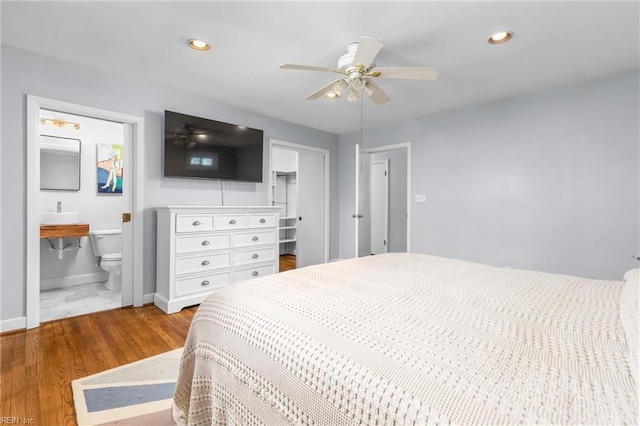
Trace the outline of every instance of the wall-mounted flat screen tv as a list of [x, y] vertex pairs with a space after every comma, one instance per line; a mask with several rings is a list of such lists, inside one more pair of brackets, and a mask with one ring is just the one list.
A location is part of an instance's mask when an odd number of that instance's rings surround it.
[[234, 124], [226, 123], [165, 110], [164, 123], [164, 163], [163, 168], [165, 177], [174, 177], [204, 179], [229, 180], [252, 182], [262, 182], [263, 162], [263, 131]]

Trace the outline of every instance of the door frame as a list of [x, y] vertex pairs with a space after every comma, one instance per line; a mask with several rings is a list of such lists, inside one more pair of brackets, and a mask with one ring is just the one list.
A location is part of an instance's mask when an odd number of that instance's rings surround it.
[[143, 212], [144, 202], [143, 198], [144, 166], [144, 118], [140, 117], [42, 97], [27, 95], [27, 115], [26, 119], [27, 133], [27, 178], [26, 191], [27, 195], [26, 234], [26, 328], [31, 329], [40, 325], [40, 243], [39, 235], [40, 223], [40, 160], [38, 139], [41, 109], [49, 109], [71, 114], [128, 124], [133, 127], [132, 146], [126, 153], [132, 157], [133, 171], [129, 175], [133, 182], [131, 186], [132, 226], [132, 252], [134, 258], [129, 260], [132, 264], [133, 273], [132, 298], [134, 306], [142, 306], [144, 300], [143, 277]]
[[305, 152], [317, 155], [322, 155], [324, 159], [325, 186], [324, 197], [325, 212], [324, 217], [325, 236], [324, 240], [324, 261], [326, 264], [329, 260], [330, 250], [330, 150], [304, 145], [273, 139], [269, 139], [269, 155], [268, 162], [269, 178], [268, 205], [273, 205], [273, 194], [272, 187], [274, 186], [272, 168], [273, 148], [276, 147], [283, 149], [292, 150], [298, 152]]
[[405, 142], [394, 144], [364, 149], [369, 154], [389, 151], [406, 150], [407, 164], [407, 177], [406, 175], [407, 183], [407, 220], [406, 233], [407, 231], [406, 240], [407, 243], [406, 252], [411, 254], [412, 246], [411, 233], [412, 215], [412, 204], [411, 202], [412, 186], [411, 180], [412, 172], [411, 164], [412, 166], [411, 142]]

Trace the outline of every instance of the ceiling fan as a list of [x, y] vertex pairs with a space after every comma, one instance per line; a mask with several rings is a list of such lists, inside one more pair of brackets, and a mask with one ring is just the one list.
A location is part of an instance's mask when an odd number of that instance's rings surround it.
[[198, 144], [205, 142], [209, 138], [209, 134], [207, 131], [203, 131], [188, 125], [184, 125], [176, 131], [172, 136], [174, 144], [187, 147], [188, 148], [192, 148]]
[[191, 148], [197, 144], [203, 142], [208, 138], [208, 132], [199, 131], [188, 125], [185, 125], [180, 129], [176, 131], [173, 135], [173, 139], [174, 144]]
[[382, 104], [387, 102], [391, 99], [372, 79], [377, 78], [436, 80], [439, 74], [438, 69], [431, 67], [376, 67], [374, 60], [383, 46], [382, 42], [371, 37], [362, 36], [359, 41], [349, 44], [347, 48], [347, 53], [340, 57], [337, 64], [337, 68], [332, 68], [291, 64], [283, 64], [278, 67], [284, 69], [304, 70], [337, 73], [344, 76], [330, 83], [309, 95], [306, 99], [310, 100], [317, 99], [323, 96], [334, 97], [339, 97], [348, 92], [347, 99], [352, 102], [357, 102], [362, 91], [376, 104]]

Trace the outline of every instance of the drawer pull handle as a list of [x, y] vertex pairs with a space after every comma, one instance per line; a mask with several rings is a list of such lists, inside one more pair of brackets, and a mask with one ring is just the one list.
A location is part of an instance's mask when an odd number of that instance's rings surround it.
[[209, 265], [210, 262], [207, 260], [205, 260], [201, 262], [202, 267], [203, 266], [205, 266]]
[[236, 220], [233, 219], [229, 221], [229, 224], [236, 224]]
[[192, 225], [195, 226], [200, 226], [201, 224], [201, 222], [199, 221], [194, 221]]
[[259, 272], [257, 271], [253, 271], [251, 275], [255, 277], [259, 275]]
[[211, 243], [207, 240], [203, 240], [205, 241], [202, 241], [201, 245], [206, 246], [210, 244]]
[[252, 238], [252, 242], [253, 240], [254, 242], [259, 240], [259, 237], [255, 236]]
[[258, 253], [252, 255], [253, 260], [254, 259], [256, 259], [260, 256], [257, 254]]
[[259, 222], [262, 223], [266, 223], [266, 220], [263, 218], [261, 218]]
[[202, 282], [201, 285], [202, 286], [206, 286], [210, 284], [210, 282], [206, 280]]

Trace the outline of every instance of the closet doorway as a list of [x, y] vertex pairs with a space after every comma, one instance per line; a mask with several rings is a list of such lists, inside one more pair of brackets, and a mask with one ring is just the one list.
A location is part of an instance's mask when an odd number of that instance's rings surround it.
[[329, 253], [329, 228], [328, 224], [329, 210], [329, 151], [323, 149], [274, 140], [270, 140], [270, 205], [281, 206], [279, 229], [280, 271], [328, 262]]

